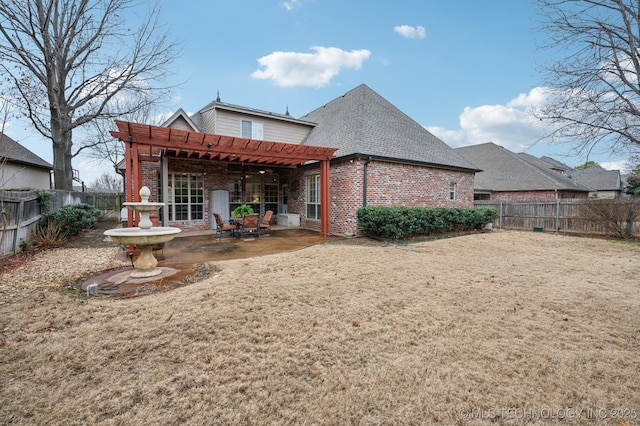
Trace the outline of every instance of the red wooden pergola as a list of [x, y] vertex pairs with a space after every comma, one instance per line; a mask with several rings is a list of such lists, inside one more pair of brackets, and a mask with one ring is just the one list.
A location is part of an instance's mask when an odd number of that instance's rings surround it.
[[321, 206], [320, 223], [320, 234], [326, 238], [330, 233], [330, 189], [329, 184], [330, 162], [337, 148], [318, 147], [287, 143], [258, 140], [204, 133], [172, 128], [116, 120], [118, 131], [111, 131], [111, 135], [123, 141], [125, 145], [126, 180], [128, 189], [126, 193], [127, 201], [140, 201], [138, 191], [141, 186], [141, 178], [140, 161], [150, 156], [146, 154], [147, 148], [151, 154], [153, 148], [163, 149], [165, 156], [170, 157], [199, 159], [285, 167], [299, 165], [312, 161], [318, 161], [320, 166], [320, 202]]

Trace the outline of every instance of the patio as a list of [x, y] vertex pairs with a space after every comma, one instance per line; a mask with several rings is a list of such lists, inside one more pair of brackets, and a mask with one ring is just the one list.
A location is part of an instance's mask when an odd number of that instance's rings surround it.
[[[270, 231], [262, 233], [260, 238], [249, 238], [241, 239], [226, 235], [218, 239], [214, 230], [200, 231], [188, 231], [180, 233], [171, 241], [165, 243], [163, 248], [154, 252], [157, 259], [159, 268], [176, 271], [145, 279], [125, 279], [119, 277], [127, 275], [128, 269], [110, 271], [100, 275], [87, 278], [80, 286], [84, 290], [91, 284], [98, 284], [98, 292], [104, 294], [124, 294], [135, 293], [139, 287], [160, 286], [167, 289], [179, 286], [196, 273], [198, 266], [214, 261], [248, 258], [291, 251], [328, 241], [316, 231], [299, 228], [290, 228], [274, 225]], [[116, 254], [122, 260], [127, 261], [126, 252], [122, 251]], [[106, 240], [106, 243], [118, 247], [115, 243]], [[90, 236], [87, 236], [87, 244], [91, 244]], [[102, 233], [104, 229], [94, 231]]]

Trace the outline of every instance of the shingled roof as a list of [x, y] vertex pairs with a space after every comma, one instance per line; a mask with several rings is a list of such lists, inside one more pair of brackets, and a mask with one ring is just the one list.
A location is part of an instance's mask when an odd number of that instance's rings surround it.
[[0, 134], [0, 161], [6, 159], [13, 162], [25, 164], [32, 166], [44, 168], [51, 170], [53, 166], [5, 134]]
[[607, 170], [598, 165], [594, 165], [581, 170], [576, 171], [575, 174], [577, 182], [595, 191], [622, 191], [623, 185], [621, 175], [619, 170]]
[[476, 191], [523, 191], [556, 190], [589, 191], [588, 187], [578, 184], [570, 171], [559, 170], [557, 165], [550, 163], [526, 153], [515, 153], [493, 143], [481, 144], [458, 148], [455, 150], [484, 170], [476, 174], [474, 187]]
[[366, 85], [362, 84], [343, 95], [302, 117], [303, 120], [317, 123], [301, 143], [305, 145], [338, 147], [337, 157], [361, 155], [406, 162], [420, 163], [432, 166], [473, 171], [479, 171], [478, 167], [451, 148]]

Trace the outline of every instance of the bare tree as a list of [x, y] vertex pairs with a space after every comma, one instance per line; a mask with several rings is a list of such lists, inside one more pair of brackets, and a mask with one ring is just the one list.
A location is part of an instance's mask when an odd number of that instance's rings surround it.
[[627, 182], [625, 190], [626, 193], [633, 196], [640, 196], [640, 155], [637, 155], [630, 158], [629, 162], [631, 169], [630, 173], [627, 175], [626, 180]]
[[112, 173], [104, 172], [90, 184], [89, 183], [89, 188], [93, 190], [109, 192], [122, 192], [123, 186], [122, 179]]
[[546, 84], [551, 89], [548, 104], [536, 111], [536, 115], [550, 124], [550, 137], [555, 141], [572, 142], [578, 152], [589, 152], [598, 145], [612, 152], [640, 150], [640, 0], [533, 0], [538, 7], [542, 31], [548, 35], [550, 42], [543, 47], [556, 51], [560, 56], [542, 67], [546, 74]]
[[[5, 209], [4, 198], [0, 195], [0, 247], [2, 247], [9, 222], [7, 210]], [[9, 180], [5, 175], [6, 164], [10, 153], [10, 147], [0, 149], [0, 190], [4, 189], [4, 183]], [[4, 134], [5, 127], [9, 110], [9, 104], [0, 100], [0, 141], [5, 137]], [[0, 143], [0, 147], [4, 145]]]
[[634, 239], [634, 225], [640, 217], [640, 209], [635, 199], [588, 199], [585, 203], [579, 205], [581, 216], [603, 227], [607, 235], [623, 239]]
[[[72, 190], [72, 158], [92, 144], [73, 147], [72, 131], [97, 119], [110, 119], [134, 112], [167, 99], [172, 88], [162, 84], [178, 51], [178, 45], [168, 39], [168, 34], [159, 23], [159, 9], [155, 7], [149, 10], [148, 16], [141, 18], [136, 14], [146, 2], [138, 0], [0, 0], [0, 68], [6, 78], [3, 82], [38, 131], [52, 141], [55, 188]], [[112, 106], [115, 100], [120, 100], [116, 107]]]
[[[94, 160], [103, 162], [106, 161], [115, 167], [124, 157], [124, 146], [121, 140], [116, 139], [111, 136], [110, 131], [118, 130], [114, 121], [110, 119], [96, 119], [91, 122], [84, 136], [83, 146], [87, 149], [85, 155]], [[160, 125], [159, 119], [153, 119], [151, 111], [153, 105], [147, 105], [147, 106], [128, 114], [122, 114], [119, 118], [128, 121]], [[118, 110], [126, 110], [126, 108], [118, 108]]]

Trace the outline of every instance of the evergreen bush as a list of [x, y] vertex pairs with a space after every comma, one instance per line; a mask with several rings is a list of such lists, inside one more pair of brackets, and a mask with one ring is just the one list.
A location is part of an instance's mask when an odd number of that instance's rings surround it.
[[358, 225], [367, 235], [378, 238], [396, 240], [452, 232], [461, 232], [482, 229], [486, 224], [494, 221], [498, 214], [494, 209], [486, 208], [438, 208], [391, 206], [360, 207], [357, 212]]
[[38, 223], [41, 232], [46, 232], [47, 228], [52, 224], [59, 228], [61, 237], [66, 238], [76, 235], [82, 230], [91, 228], [95, 225], [100, 214], [100, 210], [87, 204], [71, 204], [63, 207], [53, 212], [48, 212], [42, 215]]

